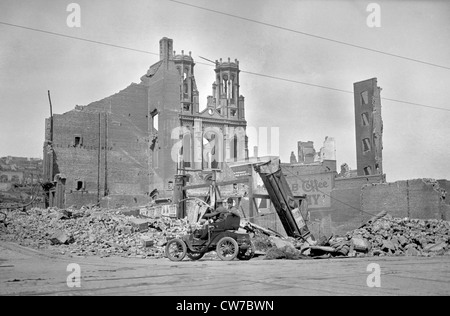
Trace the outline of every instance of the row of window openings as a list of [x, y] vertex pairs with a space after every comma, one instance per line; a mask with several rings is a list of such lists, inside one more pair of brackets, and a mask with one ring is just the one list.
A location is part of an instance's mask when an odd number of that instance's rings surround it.
[[[191, 140], [188, 136], [183, 138], [183, 145], [180, 150], [180, 154], [183, 158], [182, 159], [184, 167], [191, 167]], [[202, 162], [203, 165], [207, 164], [211, 164], [212, 168], [217, 167], [218, 165], [218, 161], [216, 161], [216, 147], [215, 145], [210, 149], [210, 153], [209, 153], [211, 161], [209, 163], [207, 160]], [[232, 147], [231, 158], [236, 160], [238, 157], [238, 141], [235, 136], [232, 143]], [[158, 167], [158, 155], [153, 155], [154, 159], [153, 163], [155, 168]], [[215, 135], [211, 135], [210, 143], [215, 139]], [[207, 145], [207, 142], [202, 145]]]
[[[81, 147], [83, 146], [82, 139], [81, 137], [75, 136], [74, 138], [73, 147]], [[112, 150], [113, 147], [109, 147], [101, 146], [101, 148], [102, 150], [106, 148], [108, 150]], [[87, 146], [86, 148], [94, 149], [98, 149], [98, 147], [92, 146]], [[139, 139], [136, 140], [139, 141]], [[57, 145], [56, 147], [58, 147]], [[69, 146], [70, 148], [70, 145]]]

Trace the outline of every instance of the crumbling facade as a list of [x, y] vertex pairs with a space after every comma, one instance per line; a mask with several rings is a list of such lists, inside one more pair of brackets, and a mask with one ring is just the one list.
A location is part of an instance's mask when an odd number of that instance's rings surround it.
[[357, 172], [358, 176], [379, 174], [383, 174], [382, 155], [383, 144], [382, 139], [383, 126], [381, 114], [381, 105], [380, 96], [381, 88], [377, 86], [377, 79], [374, 78], [363, 81], [354, 83], [354, 97], [355, 119], [356, 148], [357, 158]]
[[302, 141], [298, 141], [297, 145], [298, 153], [298, 162], [301, 163], [312, 163], [315, 161], [316, 153], [313, 142], [311, 141], [304, 142]]
[[[335, 138], [326, 136], [323, 145], [318, 152], [314, 147], [314, 142], [312, 141], [302, 142], [304, 141], [298, 141], [297, 145], [298, 157], [298, 163], [308, 164], [318, 162], [322, 162], [326, 160], [331, 160], [336, 161], [336, 151]], [[292, 159], [292, 153], [291, 156]]]
[[216, 62], [216, 79], [213, 85], [213, 96], [208, 97], [207, 109], [199, 111], [198, 91], [195, 83], [194, 68], [195, 64], [191, 54], [175, 54], [172, 38], [161, 38], [160, 43], [160, 60], [151, 66], [138, 84], [134, 83], [116, 94], [84, 106], [76, 106], [74, 110], [47, 118], [44, 148], [44, 178], [55, 185], [48, 193], [49, 205], [81, 205], [91, 203], [103, 203], [109, 206], [132, 205], [143, 203], [156, 196], [171, 197], [174, 183], [174, 176], [182, 169], [194, 169], [217, 168], [226, 160], [240, 159], [248, 157], [244, 105], [244, 97], [239, 94], [239, 62]]

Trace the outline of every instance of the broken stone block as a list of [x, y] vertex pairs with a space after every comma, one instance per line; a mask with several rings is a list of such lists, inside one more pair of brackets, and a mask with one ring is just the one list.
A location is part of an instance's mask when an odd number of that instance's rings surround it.
[[417, 249], [413, 247], [409, 247], [405, 252], [405, 255], [408, 256], [416, 256], [420, 255], [420, 253]]
[[142, 247], [145, 248], [154, 246], [154, 239], [153, 241], [150, 237], [144, 236], [145, 237], [141, 237]]
[[71, 242], [73, 242], [73, 238], [70, 236], [65, 232], [61, 230], [59, 230], [54, 233], [50, 239], [51, 243], [55, 245], [62, 244], [68, 244]]
[[367, 252], [369, 251], [371, 247], [371, 243], [367, 240], [363, 238], [360, 236], [356, 236], [352, 238], [351, 241], [353, 245], [354, 250], [357, 251], [363, 252]]
[[118, 210], [120, 211], [117, 213], [127, 216], [132, 216], [136, 217], [140, 215], [140, 210], [138, 209], [126, 209], [122, 210]]
[[290, 247], [295, 248], [293, 244], [290, 242], [282, 239], [278, 237], [271, 236], [269, 239], [276, 247], [280, 249], [286, 247]]
[[381, 251], [382, 250], [376, 249], [372, 251], [372, 255], [377, 256], [383, 255], [383, 252]]
[[424, 249], [424, 251], [431, 252], [441, 252], [443, 253], [447, 247], [447, 243], [445, 242], [441, 242], [437, 244], [433, 244], [427, 245]]
[[391, 241], [387, 240], [384, 240], [382, 245], [381, 248], [383, 251], [388, 252], [393, 252], [397, 249], [395, 249], [395, 246]]
[[395, 250], [396, 250], [400, 247], [400, 243], [397, 237], [393, 236], [395, 237], [392, 237], [390, 241], [391, 241], [394, 246]]
[[402, 235], [403, 236], [398, 237], [398, 241], [401, 246], [403, 247], [408, 243], [408, 239]]
[[129, 218], [129, 223], [131, 224], [133, 228], [139, 232], [144, 232], [148, 230], [149, 228], [148, 221], [144, 219], [135, 218], [131, 218], [130, 220]]

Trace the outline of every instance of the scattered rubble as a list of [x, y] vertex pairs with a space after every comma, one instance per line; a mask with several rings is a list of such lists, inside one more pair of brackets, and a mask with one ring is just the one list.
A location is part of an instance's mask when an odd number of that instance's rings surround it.
[[9, 211], [8, 216], [8, 226], [0, 228], [0, 239], [16, 242], [22, 245], [40, 249], [49, 249], [59, 253], [83, 256], [97, 255], [105, 257], [116, 255], [126, 257], [137, 257], [142, 258], [151, 257], [158, 258], [164, 256], [164, 247], [168, 239], [185, 234], [188, 227], [186, 220], [174, 219], [169, 217], [151, 218], [137, 217], [133, 215], [125, 215], [127, 210], [107, 210], [93, 207], [79, 210], [62, 210], [54, 208], [44, 209], [35, 208], [28, 211], [28, 215], [18, 211]]
[[[450, 223], [444, 220], [432, 219], [425, 220], [421, 219], [395, 218], [388, 214], [384, 214], [377, 219], [353, 231], [347, 233], [345, 237], [350, 248], [348, 256], [354, 256], [362, 254], [370, 256], [399, 255], [426, 256], [448, 254], [450, 253]], [[329, 240], [332, 244], [335, 239]]]
[[265, 259], [292, 259], [315, 258], [327, 258], [340, 256], [347, 257], [380, 256], [423, 256], [450, 255], [450, 225], [448, 221], [433, 219], [425, 220], [421, 219], [395, 218], [385, 212], [381, 212], [359, 228], [349, 232], [343, 236], [333, 236], [329, 238], [322, 238], [314, 245], [303, 243], [293, 238], [280, 238], [273, 235], [263, 237], [268, 231], [259, 231], [259, 235], [253, 238], [256, 250], [265, 254]]
[[[20, 210], [8, 211], [7, 226], [0, 225], [0, 239], [39, 249], [48, 249], [61, 254], [69, 254], [73, 256], [85, 256], [96, 255], [104, 257], [115, 256], [146, 258], [161, 258], [165, 256], [164, 248], [168, 240], [186, 234], [190, 225], [187, 219], [178, 219], [165, 216], [154, 218], [142, 216], [138, 210], [125, 208], [112, 210], [91, 206], [76, 210], [51, 208], [47, 209], [31, 208], [26, 214]], [[338, 256], [352, 257], [369, 256], [429, 256], [450, 254], [450, 222], [433, 219], [427, 220], [403, 218], [395, 218], [385, 213], [380, 213], [359, 228], [349, 232], [343, 236], [322, 237], [314, 246], [290, 237], [283, 237], [271, 231], [250, 223], [244, 223], [244, 227], [250, 225], [252, 241], [256, 250], [256, 256], [265, 259], [289, 259], [326, 258]]]

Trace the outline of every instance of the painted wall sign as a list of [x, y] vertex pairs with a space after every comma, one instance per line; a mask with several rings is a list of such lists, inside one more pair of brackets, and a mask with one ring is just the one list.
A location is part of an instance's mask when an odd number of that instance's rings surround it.
[[334, 173], [321, 173], [323, 174], [303, 175], [295, 176], [289, 175], [285, 175], [288, 183], [290, 187], [293, 194], [296, 195], [307, 194], [308, 209], [328, 208], [331, 207], [331, 197], [330, 199], [331, 192], [334, 186]]

